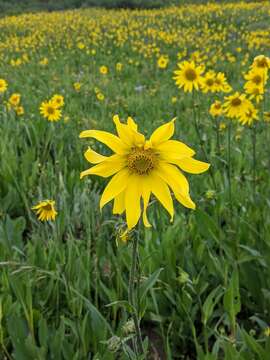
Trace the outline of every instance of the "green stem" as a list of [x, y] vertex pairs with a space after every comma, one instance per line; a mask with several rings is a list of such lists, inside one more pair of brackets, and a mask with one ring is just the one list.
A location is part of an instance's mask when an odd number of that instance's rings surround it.
[[232, 198], [231, 181], [231, 122], [229, 122], [228, 131], [227, 145], [228, 149], [227, 168], [228, 179], [229, 193], [229, 203], [231, 215], [232, 217]]
[[219, 126], [218, 119], [219, 118], [215, 117], [215, 123], [216, 137], [217, 153], [218, 156], [222, 155], [221, 154], [220, 141], [220, 137]]
[[256, 161], [257, 163], [256, 156], [256, 126], [254, 123], [252, 130], [252, 145], [253, 163], [253, 199], [255, 203], [256, 189]]
[[130, 274], [129, 280], [128, 295], [129, 302], [132, 306], [132, 317], [134, 322], [137, 341], [137, 342], [139, 349], [139, 353], [143, 355], [143, 345], [138, 314], [137, 302], [135, 298], [135, 279], [136, 267], [136, 263], [138, 259], [138, 237], [139, 236], [135, 235], [133, 240], [132, 259]]

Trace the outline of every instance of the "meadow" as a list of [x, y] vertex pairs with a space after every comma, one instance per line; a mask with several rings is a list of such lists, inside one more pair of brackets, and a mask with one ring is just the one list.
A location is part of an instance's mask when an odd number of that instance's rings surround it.
[[[164, 9], [125, 10], [86, 9], [7, 16], [0, 19], [0, 353], [0, 359], [31, 360], [183, 359], [190, 360], [270, 360], [270, 180], [270, 109], [268, 71], [270, 67], [270, 2], [233, 3], [171, 6]], [[124, 138], [130, 135], [146, 145], [133, 147], [125, 166], [138, 172], [137, 179], [152, 179], [148, 185], [127, 180], [130, 191], [122, 210], [117, 211], [116, 199], [100, 209], [100, 199], [104, 199], [105, 188], [120, 163], [112, 162], [109, 168], [102, 165], [112, 153]], [[172, 161], [182, 169], [189, 183], [191, 198], [186, 183], [175, 192], [173, 171], [168, 178], [169, 187], [162, 181], [160, 187], [149, 175], [159, 160], [155, 147], [162, 136], [166, 141], [172, 136], [188, 146], [180, 145], [189, 162], [184, 164], [180, 159]], [[95, 130], [119, 134], [118, 140]], [[151, 199], [144, 192], [147, 186], [153, 187]], [[89, 170], [89, 161], [101, 170]], [[167, 147], [163, 157], [171, 155]]]

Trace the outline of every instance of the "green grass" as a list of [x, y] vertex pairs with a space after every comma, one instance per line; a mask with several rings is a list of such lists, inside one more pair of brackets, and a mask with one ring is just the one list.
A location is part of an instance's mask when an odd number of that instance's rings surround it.
[[[0, 20], [0, 78], [7, 79], [9, 89], [0, 98], [0, 358], [20, 360], [75, 359], [116, 359], [118, 355], [109, 351], [108, 341], [114, 334], [125, 340], [123, 327], [130, 318], [130, 307], [126, 304], [131, 256], [131, 241], [125, 245], [119, 238], [119, 230], [125, 226], [123, 218], [112, 216], [110, 204], [99, 212], [99, 199], [107, 181], [95, 176], [80, 180], [80, 172], [89, 166], [82, 154], [89, 145], [103, 154], [107, 150], [96, 142], [79, 139], [80, 131], [92, 128], [114, 131], [112, 116], [118, 113], [123, 120], [130, 115], [138, 122], [140, 130], [149, 136], [158, 125], [177, 117], [175, 137], [196, 149], [196, 158], [210, 161], [212, 171], [201, 175], [188, 175], [192, 197], [198, 206], [195, 212], [176, 204], [175, 220], [171, 224], [167, 212], [154, 200], [148, 210], [152, 228], [147, 230], [140, 225], [131, 236], [139, 236], [141, 268], [137, 278], [140, 288], [140, 310], [142, 335], [149, 338], [149, 353], [162, 352], [165, 359], [234, 360], [269, 360], [270, 338], [263, 333], [270, 322], [269, 269], [270, 264], [269, 169], [269, 124], [262, 121], [256, 123], [256, 164], [253, 155], [253, 128], [243, 127], [226, 119], [217, 120], [226, 122], [226, 129], [217, 133], [207, 109], [214, 100], [223, 96], [198, 93], [195, 100], [199, 124], [199, 139], [194, 128], [192, 96], [176, 88], [172, 76], [177, 64], [177, 52], [187, 49], [188, 57], [197, 49], [207, 56], [203, 63], [217, 71], [224, 71], [234, 89], [241, 91], [243, 83], [242, 71], [247, 71], [254, 57], [260, 53], [269, 54], [268, 3], [256, 7], [219, 5], [219, 13], [209, 5], [203, 9], [194, 7], [178, 11], [162, 10], [158, 13], [123, 12], [99, 10], [90, 10], [25, 16]], [[65, 97], [62, 120], [51, 124], [39, 114], [39, 104], [57, 92]], [[58, 215], [55, 222], [40, 223], [31, 208], [38, 200], [55, 199]], [[26, 114], [18, 116], [4, 105], [11, 93], [20, 92]], [[169, 57], [169, 66], [163, 70], [157, 68], [155, 53], [145, 56], [151, 42]], [[138, 36], [130, 30], [128, 39], [120, 47], [117, 29], [124, 38], [127, 33], [126, 28], [138, 23]], [[263, 39], [256, 49], [248, 36], [263, 28], [266, 34], [259, 34], [258, 39]], [[10, 60], [23, 59], [23, 54], [28, 54], [29, 60], [17, 67], [11, 66]], [[103, 102], [97, 101], [95, 93], [96, 86], [106, 96]], [[103, 77], [99, 72], [100, 65], [107, 65], [110, 73]], [[269, 82], [263, 106], [269, 112]], [[80, 93], [73, 90], [73, 84], [76, 80], [83, 84]], [[146, 29], [157, 30], [159, 35], [153, 40]], [[229, 51], [237, 60], [231, 64], [225, 56]], [[215, 190], [215, 195], [211, 200], [206, 197], [207, 190]], [[117, 62], [124, 64], [121, 73], [114, 70]], [[163, 31], [176, 37], [171, 41], [163, 37]], [[43, 67], [38, 62], [46, 56], [49, 64]], [[93, 34], [98, 29], [102, 32], [96, 43]], [[122, 348], [118, 359], [129, 359]], [[231, 200], [228, 173], [229, 166], [231, 170]], [[17, 45], [12, 40], [14, 33], [20, 38]], [[228, 138], [231, 143], [231, 157], [228, 152]], [[84, 42], [85, 48], [80, 50], [77, 45]], [[220, 142], [220, 154], [217, 145], [217, 134]], [[177, 103], [170, 101], [176, 95]]]

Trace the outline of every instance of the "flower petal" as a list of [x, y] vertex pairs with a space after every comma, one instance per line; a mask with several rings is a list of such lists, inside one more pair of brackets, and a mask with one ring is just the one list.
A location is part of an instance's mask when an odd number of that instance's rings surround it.
[[204, 172], [208, 170], [210, 166], [211, 165], [205, 162], [199, 161], [190, 157], [186, 157], [188, 158], [179, 159], [174, 162], [174, 164], [178, 165], [183, 171], [194, 174], [199, 174]]
[[126, 218], [128, 229], [133, 229], [131, 228], [135, 227], [139, 220], [141, 212], [141, 207], [140, 200], [142, 192], [141, 187], [141, 181], [140, 176], [136, 175], [131, 175], [128, 180], [128, 184], [125, 193], [125, 202], [126, 214]]
[[81, 172], [80, 176], [81, 180], [84, 176], [89, 175], [95, 175], [103, 177], [108, 177], [113, 175], [117, 172], [124, 168], [126, 164], [125, 160], [122, 156], [116, 155], [111, 155], [113, 156], [109, 157], [104, 161], [82, 172]]
[[158, 145], [156, 148], [161, 154], [161, 156], [165, 159], [171, 159], [175, 158], [176, 159], [180, 159], [193, 156], [195, 153], [195, 151], [183, 143], [179, 141], [175, 140], [169, 140], [165, 142], [162, 142], [164, 143]]
[[124, 191], [127, 186], [129, 177], [129, 173], [128, 169], [125, 168], [114, 175], [105, 188], [101, 197], [100, 202], [100, 207], [102, 210], [102, 207], [117, 196], [122, 192]]
[[80, 138], [86, 138], [88, 137], [93, 138], [103, 143], [116, 153], [121, 154], [125, 153], [128, 149], [126, 145], [122, 142], [120, 138], [115, 135], [112, 134], [105, 131], [95, 130], [87, 130], [80, 133]]
[[169, 213], [171, 217], [171, 221], [173, 220], [174, 214], [174, 210], [173, 203], [170, 191], [168, 186], [166, 182], [159, 176], [158, 176], [156, 172], [152, 172], [150, 176], [151, 178], [151, 191]]
[[97, 164], [103, 161], [108, 159], [108, 157], [101, 155], [96, 152], [89, 147], [85, 153], [84, 154], [84, 155], [88, 162], [95, 164]]
[[119, 195], [114, 198], [113, 213], [113, 214], [117, 214], [121, 215], [125, 210], [125, 191], [122, 191]]
[[153, 133], [150, 138], [150, 140], [153, 146], [156, 146], [170, 139], [174, 133], [174, 127], [175, 117], [174, 119], [167, 123], [157, 128]]
[[151, 193], [151, 189], [148, 183], [148, 181], [144, 181], [143, 185], [142, 183], [143, 188], [142, 189], [143, 207], [143, 221], [145, 226], [147, 227], [151, 227], [151, 225], [148, 220], [147, 215], [147, 209], [149, 202]]

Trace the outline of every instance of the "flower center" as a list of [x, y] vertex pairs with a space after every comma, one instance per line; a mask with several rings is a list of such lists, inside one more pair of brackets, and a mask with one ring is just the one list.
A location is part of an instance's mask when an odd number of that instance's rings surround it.
[[257, 66], [262, 68], [266, 68], [268, 64], [267, 63], [266, 59], [259, 59], [261, 60], [257, 60]]
[[206, 83], [208, 86], [213, 86], [214, 84], [214, 80], [212, 79], [208, 79], [207, 78]]
[[257, 85], [259, 85], [262, 81], [262, 77], [259, 75], [255, 75], [253, 78], [253, 82]]
[[54, 112], [54, 108], [49, 106], [47, 109], [48, 114], [53, 115], [55, 111]]
[[197, 77], [197, 75], [195, 71], [192, 69], [190, 68], [186, 70], [185, 73], [186, 79], [190, 81], [194, 81]]
[[42, 209], [46, 211], [52, 211], [52, 206], [49, 204], [47, 204], [43, 206]]
[[217, 103], [216, 105], [215, 103], [215, 107], [218, 111], [221, 107], [221, 104]]
[[152, 149], [147, 149], [147, 150], [136, 148], [134, 148], [128, 156], [127, 159], [127, 165], [129, 169], [132, 172], [134, 172], [140, 175], [143, 175], [147, 174], [154, 169], [155, 166], [157, 161], [157, 154], [154, 153]]
[[236, 98], [231, 101], [231, 105], [236, 107], [237, 106], [241, 105], [242, 101], [240, 100], [242, 99]]

